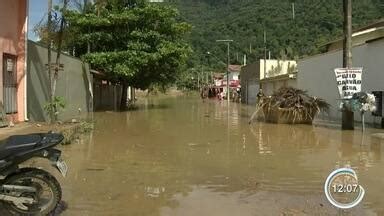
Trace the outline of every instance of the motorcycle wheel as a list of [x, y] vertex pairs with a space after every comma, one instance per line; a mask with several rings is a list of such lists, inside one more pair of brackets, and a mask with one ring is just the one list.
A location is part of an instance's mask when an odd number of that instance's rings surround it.
[[49, 173], [43, 170], [35, 168], [24, 168], [19, 170], [16, 174], [12, 175], [5, 180], [5, 184], [27, 186], [31, 186], [37, 188], [37, 193], [26, 193], [21, 195], [28, 197], [33, 198], [38, 201], [33, 204], [25, 204], [28, 208], [28, 210], [25, 210], [17, 206], [12, 202], [8, 202], [4, 203], [4, 207], [12, 214], [16, 215], [29, 216], [40, 216], [47, 215], [54, 211], [58, 204], [61, 200], [62, 193], [60, 185], [56, 178]]

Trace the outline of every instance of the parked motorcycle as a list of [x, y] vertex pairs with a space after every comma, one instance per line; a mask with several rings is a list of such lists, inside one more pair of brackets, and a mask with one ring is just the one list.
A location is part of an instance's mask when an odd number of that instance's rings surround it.
[[11, 136], [0, 145], [0, 202], [11, 214], [18, 215], [47, 215], [53, 211], [61, 200], [62, 193], [60, 185], [56, 178], [46, 171], [41, 169], [31, 167], [27, 168], [20, 168], [19, 165], [28, 160], [35, 157], [45, 158], [51, 161], [53, 166], [57, 168], [60, 173], [65, 177], [67, 173], [68, 168], [65, 162], [61, 158], [61, 151], [53, 147], [61, 143], [64, 138], [62, 134], [49, 132], [42, 134], [37, 134], [19, 135]]

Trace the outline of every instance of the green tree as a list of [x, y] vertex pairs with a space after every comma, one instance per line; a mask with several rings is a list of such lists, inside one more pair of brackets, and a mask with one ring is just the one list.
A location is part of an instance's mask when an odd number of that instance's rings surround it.
[[[52, 0], [48, 0], [47, 4], [48, 6], [48, 18], [46, 23], [42, 22], [35, 27], [35, 32], [37, 32], [41, 38], [42, 38], [40, 42], [46, 44], [48, 47], [47, 57], [48, 61], [48, 70], [47, 68], [49, 79], [49, 100], [45, 106], [45, 109], [50, 118], [50, 122], [53, 123], [57, 121], [58, 110], [61, 108], [64, 108], [64, 99], [59, 97], [56, 96], [56, 87], [58, 78], [58, 74], [60, 67], [61, 53], [63, 46], [63, 40], [65, 28], [65, 19], [61, 16], [57, 16], [57, 12], [64, 13], [67, 9], [69, 0], [63, 0], [61, 8], [58, 6], [52, 7]], [[52, 63], [52, 49], [54, 44], [57, 51], [56, 58], [54, 63]], [[58, 97], [62, 103], [58, 103]], [[55, 16], [52, 15], [54, 12]]]
[[[235, 40], [231, 45], [231, 63], [235, 63], [237, 52], [242, 56], [247, 53], [248, 62], [253, 62], [264, 57], [264, 49], [263, 31], [267, 31], [267, 48], [271, 53], [272, 58], [278, 58], [280, 50], [290, 47], [292, 51], [287, 54], [288, 59], [292, 59], [296, 56], [300, 57], [321, 52], [325, 43], [341, 37], [343, 28], [342, 0], [167, 0], [178, 7], [184, 20], [188, 20], [194, 27], [190, 36], [189, 40], [194, 50], [192, 66], [204, 64], [204, 57], [207, 50], [215, 54], [220, 59], [211, 63], [219, 68], [218, 61], [226, 61], [226, 48], [214, 42], [218, 39], [231, 39]], [[383, 0], [353, 0], [353, 24], [355, 29], [359, 27], [384, 17]], [[295, 3], [295, 19], [292, 15], [292, 3]]]
[[82, 13], [74, 10], [68, 11], [65, 15], [69, 25], [77, 33], [75, 46], [78, 55], [91, 64], [92, 68], [105, 72], [111, 80], [122, 84], [123, 88], [121, 105], [121, 109], [126, 107], [126, 101], [127, 87], [131, 86], [142, 89], [148, 89], [151, 85], [165, 86], [176, 81], [177, 77], [189, 54], [191, 49], [184, 39], [185, 35], [190, 31], [191, 27], [188, 23], [178, 21], [178, 11], [174, 8], [170, 6], [157, 4], [150, 4], [145, 1], [137, 0], [126, 1], [122, 0], [113, 0], [109, 1], [96, 1], [92, 11]]

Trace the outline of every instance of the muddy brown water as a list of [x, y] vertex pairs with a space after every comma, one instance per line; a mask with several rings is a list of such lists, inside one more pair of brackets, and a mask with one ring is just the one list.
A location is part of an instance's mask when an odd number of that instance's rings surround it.
[[[384, 215], [384, 163], [382, 158], [384, 142], [369, 135], [380, 131], [369, 129], [363, 137], [361, 131], [342, 131], [331, 126], [287, 125], [279, 125], [256, 122], [249, 126], [248, 120], [253, 111], [254, 107], [224, 102], [213, 100], [202, 101], [195, 97], [182, 96], [143, 99], [138, 102], [140, 107], [137, 111], [123, 112], [103, 112], [95, 113], [95, 130], [73, 145], [63, 146], [64, 156], [70, 168], [69, 176], [65, 179], [58, 177], [63, 187], [63, 199], [67, 207], [60, 215], [81, 215], [174, 216], [291, 215]], [[352, 167], [358, 174], [360, 184], [366, 189], [366, 196], [361, 204], [351, 210], [341, 212], [328, 203], [323, 192], [323, 186], [326, 178], [333, 169], [346, 166]]]

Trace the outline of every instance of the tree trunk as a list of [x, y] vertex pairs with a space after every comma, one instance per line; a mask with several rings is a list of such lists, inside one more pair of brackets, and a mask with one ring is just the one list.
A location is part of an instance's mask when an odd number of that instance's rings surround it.
[[[52, 79], [51, 60], [51, 37], [52, 19], [52, 0], [48, 0], [48, 20], [47, 24], [48, 32], [48, 57], [47, 55], [48, 61], [47, 65], [48, 69], [49, 83], [49, 103], [51, 104], [53, 103], [52, 88]], [[54, 114], [52, 111], [49, 113], [50, 123], [53, 123], [54, 118]]]
[[[57, 52], [55, 68], [55, 72], [53, 78], [54, 79], [53, 84], [53, 88], [52, 90], [53, 96], [55, 95], [57, 78], [58, 78], [58, 74], [60, 67], [60, 60], [62, 48], [63, 37], [65, 20], [64, 17], [62, 17], [60, 23], [60, 27], [58, 37]], [[68, 0], [64, 0], [63, 11], [65, 11], [68, 3]]]
[[[51, 97], [51, 102], [55, 100], [54, 99], [56, 94], [56, 88], [59, 70], [60, 70], [60, 60], [62, 48], [63, 34], [65, 21], [63, 16], [60, 22], [60, 27], [58, 37], [57, 52], [55, 65], [55, 69], [52, 80]], [[55, 123], [58, 119], [57, 118], [57, 108], [55, 105], [53, 113], [53, 120]], [[68, 0], [64, 0], [63, 9], [63, 11], [65, 11], [68, 3]]]
[[126, 83], [122, 83], [122, 92], [121, 97], [120, 110], [125, 110], [127, 107], [127, 96], [128, 84]]

